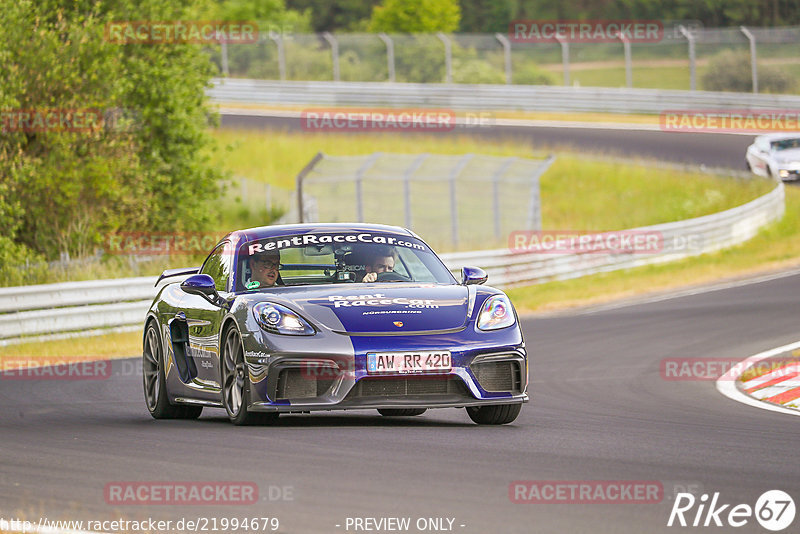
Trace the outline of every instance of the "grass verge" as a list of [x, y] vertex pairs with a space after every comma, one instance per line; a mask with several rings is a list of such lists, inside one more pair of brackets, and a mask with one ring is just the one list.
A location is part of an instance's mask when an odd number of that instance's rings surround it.
[[62, 363], [89, 360], [99, 360], [141, 355], [142, 349], [142, 332], [138, 331], [114, 333], [97, 336], [73, 338], [43, 342], [32, 342], [0, 347], [0, 369], [4, 369], [11, 365], [52, 365]]

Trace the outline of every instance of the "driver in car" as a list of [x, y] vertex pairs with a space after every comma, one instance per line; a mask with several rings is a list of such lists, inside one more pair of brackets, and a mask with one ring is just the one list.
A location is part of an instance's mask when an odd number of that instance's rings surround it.
[[251, 289], [276, 286], [276, 284], [281, 285], [279, 272], [280, 262], [280, 253], [276, 250], [270, 250], [250, 257], [251, 280], [247, 285], [247, 289]]
[[393, 272], [397, 256], [397, 252], [395, 248], [390, 246], [378, 246], [369, 248], [370, 259], [365, 263], [366, 274], [361, 281], [366, 283], [377, 281], [378, 274], [386, 272]]

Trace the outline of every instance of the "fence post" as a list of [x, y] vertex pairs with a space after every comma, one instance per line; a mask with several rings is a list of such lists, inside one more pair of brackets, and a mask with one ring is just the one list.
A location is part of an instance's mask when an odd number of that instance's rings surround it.
[[374, 164], [375, 160], [379, 158], [381, 154], [380, 152], [375, 152], [367, 157], [365, 161], [357, 171], [355, 177], [356, 210], [357, 212], [357, 222], [361, 223], [364, 222], [363, 201], [362, 183], [364, 175], [370, 167]]
[[528, 218], [528, 223], [527, 228], [538, 231], [542, 229], [541, 210], [540, 187], [540, 178], [549, 168], [555, 160], [555, 156], [551, 154], [537, 169], [532, 177], [531, 190], [531, 195]]
[[758, 83], [757, 62], [756, 40], [754, 35], [744, 26], [740, 26], [740, 29], [749, 42], [751, 61], [752, 92], [757, 94], [759, 91]]
[[562, 50], [563, 75], [564, 81], [564, 86], [569, 86], [570, 84], [569, 54], [569, 44], [560, 34], [556, 34], [555, 39], [560, 43]]
[[678, 29], [684, 36], [688, 40], [690, 70], [690, 91], [696, 91], [696, 66], [695, 43], [695, 39], [691, 32], [682, 25], [678, 25]]
[[472, 158], [474, 154], [467, 154], [462, 157], [451, 171], [449, 176], [450, 184], [451, 223], [451, 229], [452, 241], [454, 248], [457, 248], [459, 239], [458, 226], [457, 194], [456, 183], [456, 179], [465, 166]]
[[513, 84], [511, 56], [511, 46], [510, 42], [503, 34], [499, 33], [495, 33], [495, 38], [502, 44], [504, 51], [504, 64], [506, 79], [506, 84]]
[[338, 42], [334, 35], [329, 32], [324, 32], [322, 35], [325, 40], [327, 41], [331, 48], [333, 69], [333, 80], [337, 82], [340, 81], [339, 57]]
[[286, 66], [284, 45], [283, 41], [283, 37], [279, 34], [278, 34], [273, 31], [269, 31], [269, 38], [275, 42], [277, 47], [280, 78], [281, 82], [286, 80]]
[[495, 238], [499, 240], [501, 237], [500, 200], [499, 195], [499, 183], [500, 179], [505, 173], [511, 165], [515, 162], [517, 158], [513, 157], [505, 160], [496, 172], [492, 176], [493, 213], [494, 217], [494, 224]]
[[395, 66], [394, 47], [393, 40], [385, 33], [379, 33], [378, 36], [384, 43], [386, 46], [387, 52], [388, 74], [390, 82], [396, 82], [395, 71]]
[[626, 87], [632, 88], [632, 66], [631, 47], [629, 39], [620, 32], [619, 37], [623, 44], [624, 50], [625, 63], [626, 79]]
[[224, 38], [221, 41], [221, 65], [222, 71], [225, 77], [229, 77], [230, 73], [229, 72], [228, 55], [227, 42]]
[[437, 32], [437, 37], [443, 42], [445, 50], [446, 79], [446, 83], [452, 83], [452, 49], [450, 40], [445, 34], [441, 32]]
[[411, 200], [410, 181], [411, 175], [413, 175], [419, 168], [428, 156], [428, 154], [424, 153], [419, 155], [405, 171], [403, 174], [404, 198], [405, 227], [411, 230], [412, 224]]
[[298, 213], [298, 221], [301, 223], [305, 222], [304, 217], [303, 181], [306, 176], [307, 176], [320, 160], [324, 158], [324, 152], [318, 152], [306, 165], [298, 174], [296, 178], [296, 189]]

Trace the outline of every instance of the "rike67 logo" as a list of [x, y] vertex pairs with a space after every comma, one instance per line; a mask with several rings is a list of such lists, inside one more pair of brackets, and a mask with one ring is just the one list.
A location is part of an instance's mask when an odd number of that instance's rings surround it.
[[739, 504], [734, 506], [720, 503], [720, 493], [715, 491], [709, 503], [709, 495], [704, 493], [698, 499], [692, 493], [678, 493], [675, 500], [666, 526], [720, 527], [727, 526], [737, 528], [747, 525], [753, 517], [764, 528], [771, 531], [782, 531], [791, 525], [795, 517], [795, 504], [791, 496], [780, 490], [771, 490], [762, 494], [757, 500], [754, 507], [747, 504]]

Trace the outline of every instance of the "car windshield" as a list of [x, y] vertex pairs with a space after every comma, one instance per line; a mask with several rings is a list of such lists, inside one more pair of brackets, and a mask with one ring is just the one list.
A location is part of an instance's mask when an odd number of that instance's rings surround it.
[[800, 137], [796, 138], [786, 139], [771, 142], [771, 144], [773, 149], [778, 151], [783, 150], [795, 148], [800, 148]]
[[418, 282], [452, 284], [455, 280], [447, 269], [425, 243], [410, 236], [401, 236], [371, 232], [338, 232], [334, 233], [311, 233], [268, 238], [248, 242], [239, 247], [236, 282], [236, 291], [256, 291], [266, 287], [329, 284], [381, 282]]

